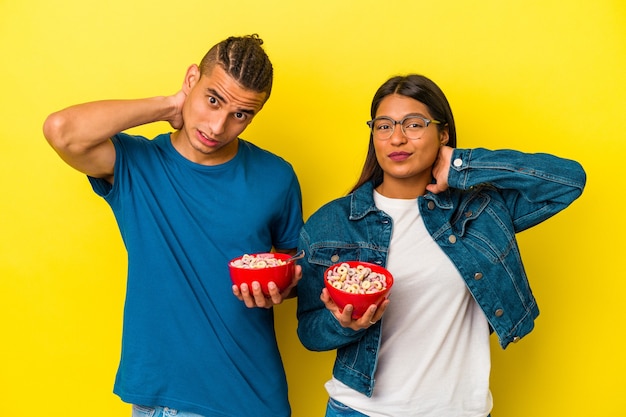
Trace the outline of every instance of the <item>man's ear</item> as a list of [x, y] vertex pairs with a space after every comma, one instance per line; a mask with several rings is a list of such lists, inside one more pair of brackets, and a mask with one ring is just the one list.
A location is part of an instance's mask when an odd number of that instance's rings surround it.
[[198, 81], [200, 78], [200, 72], [199, 68], [196, 64], [192, 64], [187, 70], [183, 84], [182, 89], [187, 95], [193, 87]]

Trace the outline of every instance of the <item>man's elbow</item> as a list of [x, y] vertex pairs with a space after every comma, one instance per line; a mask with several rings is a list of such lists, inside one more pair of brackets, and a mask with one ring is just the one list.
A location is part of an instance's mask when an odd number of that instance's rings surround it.
[[59, 150], [70, 148], [70, 142], [65, 134], [68, 122], [65, 117], [62, 116], [58, 113], [53, 113], [46, 118], [43, 125], [43, 132], [44, 136], [48, 142], [54, 149]]
[[43, 135], [54, 150], [65, 159], [87, 154], [91, 149], [89, 142], [78, 140], [72, 133], [73, 125], [71, 120], [61, 112], [57, 112], [48, 116], [44, 122], [43, 127]]

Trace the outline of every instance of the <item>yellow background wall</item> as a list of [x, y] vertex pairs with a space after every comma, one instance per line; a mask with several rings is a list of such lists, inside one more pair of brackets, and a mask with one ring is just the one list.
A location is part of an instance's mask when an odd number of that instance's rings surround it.
[[[0, 178], [0, 407], [3, 415], [30, 417], [42, 413], [68, 416], [130, 416], [130, 408], [111, 393], [119, 353], [126, 264], [123, 246], [109, 207], [92, 192], [85, 178], [65, 165], [45, 143], [40, 125], [48, 113], [74, 103], [106, 98], [131, 98], [174, 93], [180, 88], [187, 65], [197, 62], [211, 45], [232, 34], [260, 33], [275, 67], [275, 87], [270, 102], [243, 136], [285, 157], [295, 166], [303, 189], [306, 217], [328, 200], [343, 195], [355, 181], [365, 154], [370, 101], [376, 88], [391, 75], [419, 71], [435, 80], [446, 92], [456, 116], [460, 147], [515, 148], [529, 152], [546, 151], [581, 161], [588, 173], [588, 186], [580, 200], [553, 219], [519, 236], [527, 269], [542, 311], [535, 332], [503, 353], [493, 339], [492, 387], [495, 399], [494, 417], [617, 416], [626, 413], [624, 335], [626, 282], [622, 259], [625, 251], [624, 188], [626, 69], [626, 3], [622, 0], [465, 1], [461, 0], [420, 1], [320, 0], [313, 2], [263, 1], [88, 1], [0, 0], [1, 99]], [[295, 334], [295, 303], [292, 299], [277, 308], [277, 329], [290, 385], [294, 417], [322, 416], [326, 404], [323, 382], [329, 377], [334, 353], [311, 353], [302, 348]], [[151, 136], [170, 127], [164, 123], [138, 128], [136, 132]]]

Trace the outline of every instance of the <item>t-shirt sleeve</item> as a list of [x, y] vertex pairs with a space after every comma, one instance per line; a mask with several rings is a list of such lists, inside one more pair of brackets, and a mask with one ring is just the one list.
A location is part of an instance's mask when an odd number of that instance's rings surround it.
[[300, 230], [303, 224], [302, 198], [300, 185], [296, 175], [290, 166], [291, 174], [291, 178], [286, 193], [284, 193], [284, 206], [274, 229], [274, 241], [273, 246], [278, 249], [292, 249], [297, 247]]
[[96, 178], [88, 176], [88, 179], [95, 193], [106, 200], [113, 207], [118, 198], [120, 188], [123, 183], [127, 182], [128, 168], [127, 148], [132, 147], [133, 144], [139, 142], [138, 138], [122, 133], [112, 136], [112, 141], [114, 145], [116, 153], [116, 158], [114, 168], [114, 179], [112, 184], [105, 180], [100, 178]]

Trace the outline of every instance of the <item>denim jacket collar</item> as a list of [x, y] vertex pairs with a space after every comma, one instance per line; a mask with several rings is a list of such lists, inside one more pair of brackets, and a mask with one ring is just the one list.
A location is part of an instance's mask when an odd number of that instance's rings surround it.
[[[351, 197], [350, 214], [350, 220], [359, 220], [366, 216], [368, 213], [378, 211], [378, 209], [375, 205], [373, 197], [374, 186], [373, 182], [369, 181], [354, 191]], [[433, 201], [436, 206], [442, 209], [452, 209], [453, 205], [450, 192], [447, 190], [438, 194], [427, 192], [423, 197], [424, 199]]]

